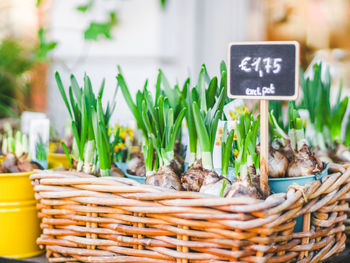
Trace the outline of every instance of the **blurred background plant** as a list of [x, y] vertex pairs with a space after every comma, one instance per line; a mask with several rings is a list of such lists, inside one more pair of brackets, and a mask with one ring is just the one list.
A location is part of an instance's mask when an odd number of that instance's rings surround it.
[[[142, 88], [144, 79], [150, 76], [160, 67], [165, 73], [170, 81], [181, 83], [189, 76], [193, 78], [198, 75], [201, 65], [205, 63], [210, 74], [218, 75], [218, 63], [227, 56], [227, 43], [236, 41], [273, 40], [297, 40], [301, 44], [303, 68], [309, 65], [314, 56], [332, 65], [330, 72], [337, 88], [339, 78], [343, 78], [344, 94], [348, 94], [350, 82], [350, 48], [349, 41], [350, 23], [348, 17], [350, 10], [350, 1], [346, 0], [202, 0], [35, 0], [28, 1], [9, 0], [0, 0], [0, 43], [6, 40], [16, 41], [22, 51], [9, 52], [5, 61], [0, 53], [1, 80], [0, 117], [13, 116], [22, 109], [30, 109], [47, 113], [59, 135], [63, 135], [65, 119], [68, 117], [63, 104], [59, 99], [53, 73], [57, 71], [62, 72], [62, 78], [68, 80], [71, 73], [81, 77], [86, 73], [93, 74], [96, 82], [106, 77], [106, 94], [113, 94], [115, 87], [116, 64], [122, 64], [126, 74], [130, 76], [131, 96], [135, 95], [138, 89]], [[132, 127], [131, 114], [122, 98], [117, 97], [118, 108], [126, 114], [113, 114], [112, 122]], [[21, 65], [22, 72], [7, 69], [9, 58], [13, 67], [25, 56], [27, 62]]]
[[[29, 71], [33, 66], [35, 62], [34, 55], [17, 40], [8, 38], [0, 41], [0, 118], [11, 117], [16, 118], [21, 111], [26, 109], [29, 105], [28, 96], [30, 85], [30, 76]], [[20, 103], [18, 99], [21, 99], [23, 103]]]

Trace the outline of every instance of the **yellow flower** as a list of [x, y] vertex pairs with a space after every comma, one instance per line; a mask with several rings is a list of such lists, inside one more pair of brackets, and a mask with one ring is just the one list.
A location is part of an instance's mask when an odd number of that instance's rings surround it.
[[125, 144], [121, 142], [119, 143], [114, 147], [114, 151], [117, 152], [120, 150], [124, 150], [125, 148]]
[[123, 139], [122, 140], [126, 141], [124, 140], [126, 140], [126, 136], [127, 134], [125, 129], [121, 129], [119, 136]]
[[239, 154], [239, 153], [237, 149], [234, 149], [234, 154], [237, 158]]

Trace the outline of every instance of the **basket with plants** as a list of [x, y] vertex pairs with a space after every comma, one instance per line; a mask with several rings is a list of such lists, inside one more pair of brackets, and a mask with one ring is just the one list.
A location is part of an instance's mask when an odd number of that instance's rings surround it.
[[[349, 181], [350, 171], [339, 165], [328, 164], [328, 174], [304, 185], [290, 185], [284, 193], [264, 195], [260, 188], [259, 139], [259, 115], [247, 112], [239, 116], [232, 131], [224, 124], [221, 153], [222, 167], [221, 172], [213, 168], [213, 148], [219, 120], [225, 121], [223, 111], [226, 89], [226, 68], [222, 63], [219, 77], [210, 78], [203, 65], [196, 85], [187, 79], [181, 89], [177, 83], [173, 88], [160, 70], [158, 75], [154, 90], [149, 89], [147, 82], [134, 101], [120, 69], [117, 78], [118, 84], [144, 138], [142, 156], [139, 162], [144, 170], [145, 184], [126, 178], [110, 177], [108, 171], [112, 157], [112, 139], [108, 137], [107, 117], [101, 103], [101, 96], [90, 102], [92, 134], [83, 136], [82, 127], [77, 120], [84, 119], [84, 113], [77, 118], [71, 113], [77, 148], [86, 154], [87, 150], [96, 147], [91, 164], [85, 164], [88, 159], [82, 154], [77, 155], [79, 172], [64, 172], [44, 171], [31, 176], [39, 203], [43, 234], [37, 242], [46, 247], [47, 255], [51, 261], [60, 262], [74, 261], [87, 262], [226, 262], [234, 261], [245, 262], [284, 262], [292, 261], [315, 262], [327, 259], [343, 250], [345, 246], [344, 222], [348, 205], [343, 198], [350, 189]], [[309, 155], [306, 164], [313, 163], [312, 169], [308, 166], [299, 168], [301, 177], [309, 168], [312, 173], [323, 169], [302, 139], [303, 125], [292, 104], [290, 105], [289, 135], [278, 125], [274, 113], [270, 115], [274, 137], [280, 148], [289, 141], [293, 156], [284, 170], [284, 176], [298, 156]], [[176, 145], [181, 136], [180, 126], [183, 121], [187, 122], [191, 159], [187, 170]], [[230, 160], [234, 164], [235, 178], [228, 177], [228, 165]], [[297, 218], [303, 216], [302, 229], [296, 230]], [[81, 144], [84, 138], [91, 138], [95, 143]], [[79, 103], [71, 98], [73, 107], [80, 108]], [[295, 161], [295, 166], [302, 165], [301, 161]], [[275, 148], [276, 154], [283, 151], [279, 148]], [[98, 166], [101, 177], [96, 177]], [[70, 97], [78, 93], [71, 90]], [[85, 167], [93, 167], [93, 172]]]
[[[326, 66], [322, 64], [314, 64], [312, 78], [301, 76], [301, 86], [303, 93], [303, 98], [300, 103], [299, 108], [306, 111], [309, 118], [310, 125], [310, 129], [307, 137], [315, 152], [319, 155], [321, 160], [328, 162], [333, 162], [341, 164], [345, 170], [349, 166], [350, 158], [350, 119], [347, 115], [348, 105], [348, 97], [342, 94], [343, 87], [341, 80], [338, 89], [335, 88], [329, 69], [330, 68], [322, 69]], [[349, 235], [350, 223], [349, 219], [345, 220], [347, 234]], [[343, 198], [350, 201], [350, 195], [348, 194]]]

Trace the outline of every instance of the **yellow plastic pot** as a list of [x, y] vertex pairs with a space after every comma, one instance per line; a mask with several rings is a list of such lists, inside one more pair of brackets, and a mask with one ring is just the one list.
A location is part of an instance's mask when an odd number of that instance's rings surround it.
[[50, 141], [49, 144], [49, 153], [55, 153], [60, 146], [60, 142], [54, 142]]
[[40, 223], [37, 216], [36, 201], [34, 198], [34, 192], [29, 177], [31, 173], [0, 173], [0, 257], [19, 258], [23, 258], [35, 256], [42, 252], [36, 244], [36, 240], [40, 234]]
[[70, 167], [69, 161], [66, 155], [65, 154], [55, 153], [48, 153], [48, 165], [49, 169], [52, 169], [56, 168], [63, 167], [65, 168]]

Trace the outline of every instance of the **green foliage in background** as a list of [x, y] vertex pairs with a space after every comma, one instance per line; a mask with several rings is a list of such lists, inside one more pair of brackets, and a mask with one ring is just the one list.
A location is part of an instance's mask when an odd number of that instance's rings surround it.
[[36, 160], [41, 161], [46, 161], [47, 159], [47, 145], [43, 140], [41, 136], [39, 134], [38, 141], [36, 143], [35, 150]]
[[94, 0], [89, 0], [87, 3], [77, 6], [77, 11], [83, 12], [83, 13], [87, 11], [93, 6]]
[[40, 28], [38, 32], [39, 41], [39, 45], [35, 53], [36, 53], [36, 57], [35, 55], [37, 61], [48, 61], [48, 53], [54, 49], [57, 45], [57, 42], [51, 41], [47, 41], [45, 35], [45, 30], [42, 28]]
[[88, 28], [85, 30], [84, 35], [85, 40], [92, 40], [97, 41], [100, 36], [103, 36], [108, 39], [112, 39], [111, 32], [111, 31], [115, 25], [116, 26], [118, 22], [115, 12], [111, 12], [110, 11], [108, 20], [104, 23], [91, 22]]
[[0, 44], [0, 118], [9, 117], [13, 117], [17, 116], [15, 109], [15, 106], [18, 106], [16, 99], [16, 92], [27, 92], [28, 87], [28, 83], [24, 75], [24, 73], [32, 67], [34, 63], [34, 59], [32, 55], [29, 51], [24, 49], [16, 40], [12, 39], [4, 39]]

